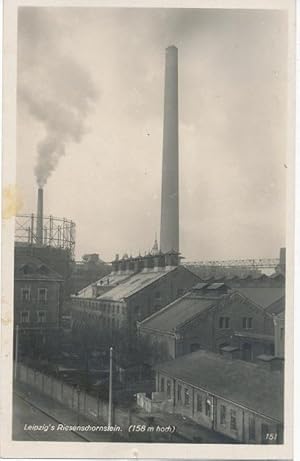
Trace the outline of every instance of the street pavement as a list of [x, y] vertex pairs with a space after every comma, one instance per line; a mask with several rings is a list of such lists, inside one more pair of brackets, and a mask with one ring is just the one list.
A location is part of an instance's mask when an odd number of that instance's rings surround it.
[[25, 425], [30, 426], [28, 425], [47, 426], [53, 424], [57, 425], [57, 421], [38, 409], [15, 394], [13, 404], [13, 440], [24, 441], [28, 440], [43, 441], [63, 441], [74, 442], [78, 441], [82, 443], [83, 439], [74, 433], [57, 431], [53, 432], [48, 430], [47, 432], [43, 431], [29, 431], [24, 430]]
[[24, 424], [46, 425], [53, 424], [56, 428], [59, 423], [71, 426], [78, 425], [82, 426], [93, 425], [107, 425], [104, 421], [95, 422], [88, 419], [81, 415], [78, 416], [77, 412], [71, 410], [60, 403], [40, 392], [36, 389], [30, 386], [19, 383], [14, 386], [14, 405], [13, 432], [15, 440], [30, 440], [28, 439], [62, 441], [101, 442], [120, 441], [120, 437], [117, 438], [115, 433], [113, 434], [105, 432], [77, 431], [62, 431], [58, 430], [45, 432], [41, 431], [24, 431]]
[[31, 439], [38, 440], [75, 441], [106, 442], [113, 441], [124, 442], [128, 441], [133, 442], [155, 442], [162, 443], [166, 442], [179, 443], [216, 443], [231, 444], [235, 442], [231, 439], [201, 426], [190, 420], [179, 415], [164, 413], [157, 413], [150, 415], [140, 408], [136, 407], [133, 411], [136, 416], [147, 425], [149, 420], [149, 415], [153, 418], [151, 422], [151, 426], [175, 426], [177, 431], [173, 434], [169, 433], [162, 434], [158, 437], [157, 433], [148, 434], [136, 433], [126, 434], [126, 438], [121, 438], [119, 433], [82, 431], [68, 432], [55, 430], [54, 432], [49, 431], [45, 432], [41, 431], [24, 431], [24, 424], [33, 424], [40, 425], [53, 423], [56, 427], [59, 422], [66, 425], [106, 425], [107, 421], [98, 421], [97, 423], [81, 415], [42, 393], [36, 389], [24, 383], [16, 383], [14, 390], [14, 417], [13, 431], [15, 440], [27, 440]]

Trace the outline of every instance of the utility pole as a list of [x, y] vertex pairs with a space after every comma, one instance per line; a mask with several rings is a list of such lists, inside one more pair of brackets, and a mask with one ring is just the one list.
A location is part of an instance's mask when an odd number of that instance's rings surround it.
[[17, 373], [18, 361], [19, 343], [19, 326], [17, 323], [16, 328], [16, 330], [15, 335], [16, 333], [15, 342], [15, 360], [14, 375], [15, 381], [17, 378]]
[[108, 426], [111, 426], [112, 424], [112, 375], [113, 369], [112, 365], [113, 355], [113, 347], [110, 347], [110, 359], [109, 378], [109, 397], [108, 416]]

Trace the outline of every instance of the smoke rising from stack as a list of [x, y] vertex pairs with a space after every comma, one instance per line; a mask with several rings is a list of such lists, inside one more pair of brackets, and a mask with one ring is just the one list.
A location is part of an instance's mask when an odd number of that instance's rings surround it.
[[[21, 50], [20, 55], [24, 55], [24, 47], [27, 57], [30, 53], [30, 58], [19, 75], [18, 88], [18, 97], [21, 103], [26, 104], [28, 111], [36, 120], [42, 124], [45, 134], [37, 143], [37, 160], [35, 168], [35, 174], [39, 187], [43, 187], [51, 174], [56, 168], [61, 157], [66, 154], [68, 144], [73, 143], [80, 143], [83, 136], [87, 131], [86, 122], [87, 117], [90, 113], [97, 98], [97, 93], [89, 74], [80, 64], [64, 51], [63, 46], [58, 49], [53, 35], [59, 34], [59, 28], [57, 24], [52, 22], [49, 16], [40, 11], [29, 13], [22, 10], [19, 16], [20, 29], [19, 46]], [[44, 48], [46, 57], [41, 59], [41, 52]]]

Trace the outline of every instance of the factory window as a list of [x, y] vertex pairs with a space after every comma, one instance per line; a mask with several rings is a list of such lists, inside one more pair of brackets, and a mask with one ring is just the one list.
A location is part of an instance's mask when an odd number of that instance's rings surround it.
[[39, 288], [38, 291], [38, 302], [41, 303], [47, 303], [47, 298], [48, 292], [47, 288]]
[[226, 407], [223, 405], [221, 405], [220, 410], [220, 423], [221, 425], [225, 425], [226, 423]]
[[165, 381], [164, 377], [161, 377], [160, 384], [160, 388], [161, 392], [164, 392], [165, 388]]
[[236, 412], [235, 410], [231, 410], [230, 413], [230, 429], [236, 431], [237, 429], [237, 425]]
[[20, 314], [20, 322], [23, 323], [28, 323], [29, 321], [29, 312], [27, 311], [22, 311]]
[[186, 387], [184, 390], [184, 404], [185, 406], [189, 406], [190, 402], [190, 398], [189, 391]]
[[167, 380], [167, 398], [170, 399], [171, 397], [171, 381], [169, 380]]
[[219, 328], [222, 329], [229, 329], [229, 319], [230, 321], [229, 317], [220, 317], [219, 320]]
[[252, 318], [243, 317], [243, 329], [252, 329]]
[[117, 314], [119, 314], [120, 310], [119, 304], [117, 307]]
[[250, 440], [254, 441], [256, 438], [255, 421], [255, 417], [254, 416], [250, 416], [249, 419], [249, 440]]
[[177, 401], [180, 402], [181, 402], [182, 398], [182, 386], [179, 384], [178, 383], [177, 390]]
[[208, 399], [206, 399], [205, 406], [205, 413], [207, 417], [211, 417], [211, 401]]
[[46, 312], [44, 311], [37, 311], [37, 322], [40, 323], [45, 323], [46, 321]]
[[202, 400], [202, 396], [198, 394], [197, 395], [197, 401], [196, 399], [197, 405], [197, 412], [202, 412], [203, 410]]
[[21, 301], [24, 302], [29, 302], [30, 300], [30, 288], [21, 288]]

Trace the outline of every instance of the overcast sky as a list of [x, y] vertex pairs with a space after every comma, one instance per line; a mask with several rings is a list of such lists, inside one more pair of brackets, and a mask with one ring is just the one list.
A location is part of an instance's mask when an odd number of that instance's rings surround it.
[[241, 258], [278, 257], [280, 246], [285, 246], [286, 114], [286, 68], [287, 64], [286, 15], [279, 11], [164, 9], [63, 8], [27, 8], [19, 10], [17, 182], [24, 201], [23, 212], [36, 211], [37, 175], [45, 182], [45, 213], [73, 219], [77, 224], [76, 251], [77, 259], [84, 253], [97, 252], [104, 260], [110, 260], [117, 253], [135, 254], [150, 250], [156, 231], [159, 236], [162, 145], [163, 95], [165, 47], [172, 44], [178, 46], [179, 60], [180, 215], [180, 251], [188, 260]]

